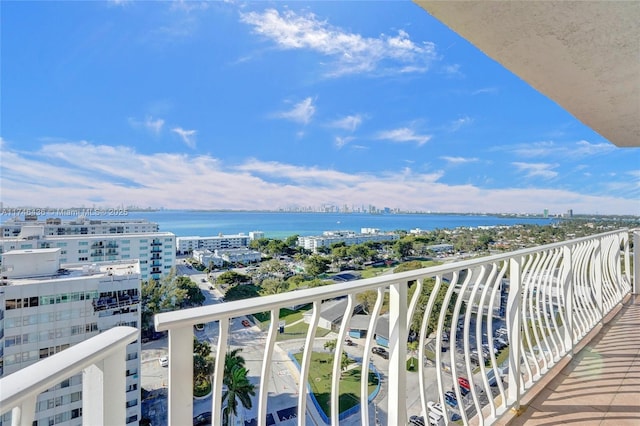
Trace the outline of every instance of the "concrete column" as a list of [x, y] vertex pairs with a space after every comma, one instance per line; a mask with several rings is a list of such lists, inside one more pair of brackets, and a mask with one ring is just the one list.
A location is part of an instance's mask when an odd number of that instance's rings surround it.
[[88, 367], [83, 370], [83, 406], [82, 415], [83, 425], [107, 425], [126, 424], [126, 350], [126, 346], [104, 359]]
[[170, 426], [179, 426], [193, 424], [193, 326], [188, 326], [169, 330], [168, 373], [168, 422]]

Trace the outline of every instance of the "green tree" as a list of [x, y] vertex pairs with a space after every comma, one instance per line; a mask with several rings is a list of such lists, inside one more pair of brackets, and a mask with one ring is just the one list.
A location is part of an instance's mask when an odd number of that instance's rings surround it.
[[287, 237], [284, 241], [284, 242], [287, 247], [294, 248], [297, 246], [298, 238], [299, 237], [298, 234]]
[[260, 287], [249, 284], [245, 284], [243, 285], [236, 285], [227, 289], [225, 296], [225, 301], [241, 300], [260, 296]]
[[353, 360], [350, 358], [348, 356], [345, 352], [342, 352], [341, 357], [341, 374], [348, 369], [349, 365], [353, 363]]
[[406, 238], [404, 238], [395, 242], [394, 247], [394, 251], [399, 260], [402, 260], [407, 257], [411, 254], [413, 249], [413, 245], [412, 241]]
[[197, 284], [188, 277], [180, 276], [175, 278], [176, 284], [178, 288], [187, 291], [184, 300], [183, 298], [183, 303], [192, 306], [200, 306], [205, 302], [205, 297]]
[[249, 276], [232, 271], [226, 271], [218, 276], [216, 281], [218, 284], [235, 285], [240, 284], [251, 281], [251, 278]]
[[141, 312], [142, 328], [143, 332], [147, 332], [153, 329], [153, 315], [162, 312], [175, 310], [181, 307], [187, 295], [187, 290], [178, 287], [175, 272], [172, 268], [169, 274], [165, 275], [158, 281], [152, 279], [142, 282], [141, 287]]
[[194, 336], [193, 370], [194, 388], [194, 392], [198, 393], [197, 389], [209, 390], [211, 383], [211, 378], [214, 368], [214, 360], [211, 354], [211, 346], [206, 342], [200, 342]]
[[337, 346], [337, 339], [332, 339], [334, 340], [329, 340], [325, 342], [323, 346], [325, 350], [330, 351], [328, 352], [333, 352]]
[[317, 277], [322, 274], [328, 271], [329, 267], [329, 260], [319, 255], [315, 254], [307, 258], [304, 263], [306, 273], [314, 277]]
[[289, 287], [289, 282], [285, 281], [281, 279], [273, 278], [269, 278], [264, 280], [263, 280], [260, 286], [261, 289], [259, 293], [262, 295], [266, 295], [277, 294], [282, 293], [288, 291]]

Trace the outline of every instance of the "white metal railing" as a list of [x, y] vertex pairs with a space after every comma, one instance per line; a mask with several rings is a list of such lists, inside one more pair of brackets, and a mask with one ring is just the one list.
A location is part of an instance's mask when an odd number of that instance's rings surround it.
[[[622, 230], [560, 243], [406, 272], [257, 298], [164, 313], [154, 316], [157, 331], [169, 330], [169, 395], [168, 420], [170, 425], [190, 424], [193, 412], [192, 376], [193, 328], [194, 324], [218, 321], [218, 338], [214, 353], [217, 360], [224, 359], [229, 346], [229, 324], [234, 317], [270, 311], [271, 319], [264, 345], [257, 395], [257, 425], [265, 425], [268, 412], [268, 383], [272, 374], [270, 367], [277, 337], [279, 309], [307, 303], [314, 304], [304, 344], [297, 393], [297, 417], [299, 425], [305, 424], [309, 397], [308, 374], [322, 301], [347, 296], [346, 310], [340, 326], [333, 365], [330, 422], [337, 426], [339, 417], [338, 394], [341, 356], [352, 312], [361, 292], [372, 290], [378, 295], [371, 312], [368, 330], [375, 330], [383, 307], [389, 312], [389, 353], [386, 389], [386, 416], [388, 425], [405, 425], [411, 407], [407, 407], [407, 343], [411, 324], [418, 340], [419, 409], [414, 414], [429, 414], [429, 401], [439, 401], [446, 413], [446, 423], [456, 414], [464, 423], [491, 424], [509, 410], [519, 407], [522, 396], [563, 357], [571, 354], [575, 345], [632, 291], [629, 232]], [[366, 388], [374, 333], [368, 332], [363, 345], [359, 422], [366, 426], [372, 421]], [[213, 378], [212, 416], [214, 425], [221, 425], [224, 362], [216, 362]], [[458, 377], [467, 378], [469, 391], [458, 386]], [[495, 336], [504, 328], [501, 341]], [[507, 340], [508, 347], [498, 350]], [[635, 264], [639, 261], [636, 249]]]
[[78, 373], [83, 372], [82, 404], [83, 412], [82, 419], [83, 425], [122, 425], [126, 423], [125, 397], [126, 393], [126, 346], [138, 339], [139, 329], [131, 327], [115, 327], [100, 334], [0, 379], [0, 415], [11, 411], [12, 425], [32, 426], [36, 410], [36, 400], [39, 394]]

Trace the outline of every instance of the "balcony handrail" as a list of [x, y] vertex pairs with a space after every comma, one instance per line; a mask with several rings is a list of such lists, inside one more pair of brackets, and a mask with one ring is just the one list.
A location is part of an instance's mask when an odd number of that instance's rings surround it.
[[[566, 241], [517, 250], [515, 251], [453, 262], [419, 269], [396, 273], [391, 276], [381, 276], [313, 288], [296, 290], [290, 292], [264, 296], [253, 299], [251, 304], [247, 305], [246, 300], [229, 301], [222, 304], [212, 305], [161, 313], [154, 317], [154, 324], [157, 331], [166, 331], [170, 329], [192, 325], [194, 320], [198, 323], [210, 322], [225, 318], [240, 316], [270, 310], [273, 306], [282, 305], [284, 301], [289, 306], [293, 306], [314, 301], [319, 294], [328, 299], [375, 289], [386, 283], [393, 282], [405, 282], [420, 279], [427, 275], [442, 275], [487, 264], [520, 257], [545, 250], [564, 247], [570, 244], [577, 245], [594, 237], [590, 236]], [[598, 234], [597, 237], [605, 237], [629, 230], [624, 229]]]
[[[313, 410], [306, 412], [308, 374], [322, 301], [348, 296], [335, 353], [341, 354], [356, 295], [369, 290], [377, 290], [377, 298], [366, 330], [376, 330], [384, 293], [388, 293], [388, 344], [387, 419], [390, 424], [407, 424], [407, 342], [410, 321], [418, 309], [423, 317], [418, 336], [419, 346], [420, 406], [425, 416], [432, 395], [426, 393], [424, 379], [426, 339], [433, 333], [436, 381], [431, 380], [430, 385], [435, 384], [436, 402], [448, 403], [446, 389], [453, 379], [454, 401], [464, 401], [455, 377], [466, 376], [470, 383], [472, 402], [467, 397], [461, 419], [466, 425], [470, 422], [493, 423], [511, 409], [519, 409], [523, 395], [566, 355], [571, 355], [576, 344], [632, 291], [631, 258], [639, 265], [637, 253], [630, 253], [629, 229], [625, 229], [499, 254], [468, 259], [404, 272], [261, 297], [157, 314], [154, 318], [156, 331], [169, 331], [169, 357], [175, 361], [169, 365], [169, 425], [181, 424], [190, 421], [192, 388], [183, 378], [192, 376], [193, 324], [218, 322], [218, 338], [215, 347], [215, 359], [223, 359], [227, 350], [230, 319], [259, 312], [271, 312], [260, 384], [257, 421], [260, 426], [266, 425], [268, 373], [281, 308], [314, 303], [302, 351], [303, 357], [298, 380], [297, 412], [298, 424], [302, 425]], [[502, 317], [508, 340], [507, 375], [502, 379], [504, 361], [498, 366], [493, 334], [493, 318]], [[223, 363], [218, 363], [214, 374], [212, 406], [213, 424], [220, 424]], [[334, 360], [332, 385], [331, 422], [338, 424], [337, 397], [340, 364]], [[366, 380], [361, 380], [360, 413], [362, 425], [369, 426], [369, 405]], [[369, 366], [366, 362], [374, 345], [372, 333], [366, 333], [363, 348], [362, 377], [368, 377]], [[490, 379], [497, 381], [499, 398], [481, 402], [478, 392], [488, 392]], [[452, 345], [462, 344], [462, 350], [451, 350], [445, 357], [442, 353], [444, 335]], [[478, 359], [478, 372], [472, 365], [474, 351]], [[450, 365], [449, 377], [443, 374], [445, 365]], [[413, 284], [415, 288], [410, 301], [408, 288]], [[492, 331], [485, 340], [483, 327]], [[432, 284], [432, 291], [426, 292], [426, 286]], [[494, 372], [494, 380], [488, 377], [489, 372]], [[441, 298], [436, 309], [436, 298]]]
[[[22, 369], [0, 379], [0, 406], [3, 414], [28, 401], [47, 389], [56, 385], [74, 375], [81, 372], [86, 368], [108, 358], [119, 351], [123, 351], [129, 343], [134, 342], [138, 337], [139, 329], [127, 326], [115, 327]], [[124, 377], [124, 370], [121, 375]]]

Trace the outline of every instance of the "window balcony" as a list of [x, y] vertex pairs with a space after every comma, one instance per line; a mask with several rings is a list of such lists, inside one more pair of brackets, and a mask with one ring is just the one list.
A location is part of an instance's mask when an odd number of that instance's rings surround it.
[[[250, 373], [256, 384], [253, 415], [257, 425], [265, 425], [273, 407], [271, 398], [287, 392], [298, 424], [339, 424], [347, 414], [350, 424], [407, 425], [410, 415], [428, 416], [438, 402], [449, 422], [453, 418], [465, 424], [502, 424], [515, 413], [571, 359], [574, 354], [632, 294], [637, 294], [638, 269], [633, 280], [629, 232], [624, 230], [497, 255], [444, 264], [428, 268], [256, 298], [164, 313], [155, 316], [156, 331], [168, 331], [168, 425], [192, 424], [193, 414], [193, 341], [195, 324], [210, 323], [218, 330], [213, 352], [216, 359], [224, 359], [238, 330], [236, 318], [261, 312], [270, 314], [259, 337], [252, 335], [251, 346], [257, 355]], [[109, 359], [118, 344], [119, 359], [124, 361], [124, 345], [136, 337], [131, 333], [107, 343], [107, 333], [121, 333], [128, 328], [116, 328], [73, 347], [91, 348], [91, 353], [76, 361], [83, 351], [64, 351], [5, 378], [0, 383], [0, 406], [22, 416], [22, 424], [30, 424], [37, 393], [96, 362]], [[330, 362], [328, 413], [321, 413], [311, 391], [310, 368], [313, 362], [312, 353], [324, 345], [315, 336], [323, 319], [323, 303], [338, 298], [343, 310], [337, 321], [335, 354], [361, 352], [355, 358], [360, 365], [358, 405], [345, 414], [339, 411], [341, 372], [340, 355]], [[92, 413], [84, 424], [123, 424], [124, 412], [105, 413], [101, 407], [125, 407], [125, 366], [123, 361], [115, 367], [123, 374], [106, 374], [101, 378], [88, 375], [82, 385], [92, 389], [105, 379], [104, 390], [83, 402], [83, 413]], [[311, 303], [307, 330], [295, 347], [301, 362], [278, 360], [283, 348], [292, 351], [291, 346], [277, 342], [280, 309]], [[216, 363], [213, 375], [212, 424], [222, 425], [224, 363]], [[367, 379], [375, 367], [385, 375], [381, 383], [384, 404], [372, 397]], [[284, 361], [293, 373], [294, 389], [272, 389]], [[357, 307], [366, 303], [366, 321], [354, 321]], [[387, 351], [372, 350], [382, 341], [389, 342]], [[355, 345], [350, 335], [357, 328], [362, 334]], [[410, 358], [416, 358], [415, 371], [407, 371]], [[634, 247], [640, 247], [640, 231], [634, 233]], [[636, 250], [633, 264], [639, 262]]]

